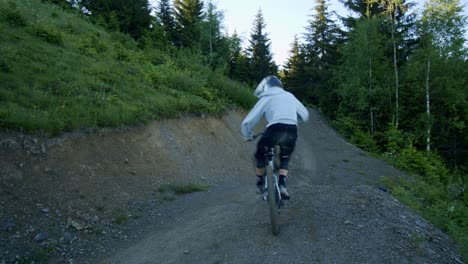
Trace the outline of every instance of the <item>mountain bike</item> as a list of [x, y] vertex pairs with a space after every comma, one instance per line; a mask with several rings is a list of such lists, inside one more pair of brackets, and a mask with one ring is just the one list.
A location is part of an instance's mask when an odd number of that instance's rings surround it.
[[[268, 201], [270, 216], [271, 228], [273, 235], [278, 235], [280, 231], [279, 226], [279, 220], [280, 208], [282, 207], [283, 203], [278, 183], [279, 177], [278, 171], [279, 169], [279, 146], [277, 145], [268, 150], [265, 157], [268, 162], [268, 166], [270, 169], [265, 168], [265, 177], [266, 179], [264, 189], [265, 190], [262, 196], [263, 200]], [[254, 139], [263, 134], [264, 133], [259, 134], [254, 136]]]

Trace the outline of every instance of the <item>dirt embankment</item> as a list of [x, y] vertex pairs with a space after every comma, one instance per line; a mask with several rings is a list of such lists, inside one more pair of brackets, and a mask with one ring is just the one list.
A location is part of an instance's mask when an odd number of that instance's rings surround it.
[[[145, 126], [128, 129], [71, 134], [53, 140], [15, 134], [2, 135], [0, 142], [0, 249], [0, 263], [8, 263], [26, 259], [54, 263], [329, 263], [462, 263], [454, 245], [447, 236], [391, 197], [388, 193], [377, 190], [376, 183], [381, 176], [399, 176], [399, 172], [381, 161], [371, 158], [336, 134], [316, 111], [311, 110], [311, 121], [300, 126], [300, 136], [291, 166], [291, 177], [288, 182], [293, 198], [285, 207], [281, 216], [281, 234], [276, 238], [269, 233], [266, 204], [254, 194], [251, 156], [255, 144], [241, 142], [240, 126], [244, 113], [231, 112], [221, 118], [187, 117], [176, 120], [163, 120]], [[163, 188], [168, 183], [179, 187], [189, 183], [196, 186], [210, 186], [208, 191], [179, 196]]]

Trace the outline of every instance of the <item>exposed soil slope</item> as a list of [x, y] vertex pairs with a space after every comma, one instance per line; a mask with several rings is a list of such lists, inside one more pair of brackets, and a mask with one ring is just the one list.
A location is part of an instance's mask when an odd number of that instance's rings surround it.
[[[330, 128], [318, 112], [311, 110], [311, 121], [300, 126], [298, 144], [291, 165], [291, 177], [288, 182], [292, 200], [287, 203], [281, 215], [281, 233], [277, 237], [270, 234], [267, 205], [255, 194], [252, 155], [255, 144], [242, 142], [239, 130], [244, 113], [232, 112], [221, 118], [185, 117], [178, 120], [167, 120], [155, 122], [146, 126], [118, 131], [101, 131], [66, 136], [59, 139], [47, 140], [19, 135], [4, 135], [0, 145], [1, 188], [0, 221], [0, 261], [14, 261], [16, 257], [49, 255], [48, 262], [53, 263], [329, 263], [462, 263], [454, 245], [446, 235], [390, 196], [377, 188], [376, 183], [381, 176], [400, 176], [399, 172], [381, 161], [372, 158], [346, 141]], [[210, 190], [179, 196], [158, 190], [167, 182], [178, 184], [190, 183], [211, 186]]]

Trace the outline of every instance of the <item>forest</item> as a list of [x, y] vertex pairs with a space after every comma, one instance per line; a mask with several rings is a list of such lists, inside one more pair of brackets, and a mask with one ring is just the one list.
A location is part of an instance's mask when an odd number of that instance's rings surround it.
[[[265, 75], [278, 75], [288, 90], [305, 103], [320, 110], [340, 132], [356, 145], [406, 171], [410, 177], [403, 179], [385, 178], [382, 183], [400, 200], [413, 208], [456, 239], [466, 256], [468, 248], [468, 85], [468, 47], [466, 41], [467, 17], [463, 15], [463, 7], [459, 0], [426, 0], [421, 14], [414, 11], [415, 2], [407, 0], [340, 0], [352, 15], [335, 19], [326, 0], [316, 0], [311, 5], [311, 12], [305, 32], [299, 32], [291, 46], [290, 55], [285, 65], [275, 65], [263, 12], [258, 9], [247, 43], [243, 43], [239, 35], [226, 33], [223, 14], [213, 1], [189, 0], [159, 0], [153, 7], [148, 0], [28, 0], [14, 1], [0, 0], [0, 79], [0, 125], [2, 129], [45, 133], [55, 135], [83, 127], [101, 127], [135, 123], [163, 117], [174, 117], [187, 112], [218, 114], [232, 106], [248, 109], [256, 101], [250, 92]], [[103, 30], [88, 30], [86, 22], [97, 26]]]

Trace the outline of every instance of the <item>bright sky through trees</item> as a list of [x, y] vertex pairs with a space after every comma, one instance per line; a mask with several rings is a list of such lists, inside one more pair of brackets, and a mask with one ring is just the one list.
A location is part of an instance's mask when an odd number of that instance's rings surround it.
[[[213, 0], [219, 10], [223, 11], [224, 15], [224, 24], [230, 35], [236, 30], [239, 36], [242, 38], [244, 46], [248, 44], [249, 39], [256, 13], [261, 9], [266, 23], [266, 30], [272, 43], [271, 47], [275, 62], [282, 66], [289, 56], [289, 52], [295, 35], [301, 40], [316, 5], [316, 0], [217, 0]], [[338, 0], [328, 0], [329, 5], [328, 7], [329, 13], [334, 11], [343, 16], [350, 14]], [[468, 0], [461, 0], [460, 2], [464, 7], [464, 13], [468, 16]], [[418, 9], [422, 10], [424, 1], [422, 0], [412, 0], [418, 4]], [[158, 0], [150, 0], [150, 3], [155, 4]]]
[[[303, 35], [313, 12], [316, 3], [312, 0], [291, 0], [287, 1], [281, 0], [235, 0], [237, 1], [218, 0], [217, 5], [220, 10], [224, 11], [225, 17], [225, 24], [228, 31], [231, 35], [235, 29], [244, 41], [245, 46], [248, 42], [254, 17], [259, 8], [261, 9], [265, 19], [266, 25], [266, 30], [272, 42], [271, 48], [276, 64], [283, 65], [286, 60], [289, 56], [289, 52], [295, 35], [300, 39]], [[336, 0], [330, 0], [329, 11], [336, 11], [342, 14], [348, 14], [343, 5]]]

